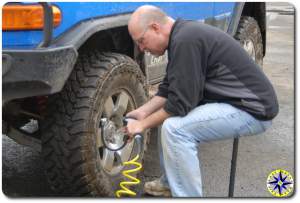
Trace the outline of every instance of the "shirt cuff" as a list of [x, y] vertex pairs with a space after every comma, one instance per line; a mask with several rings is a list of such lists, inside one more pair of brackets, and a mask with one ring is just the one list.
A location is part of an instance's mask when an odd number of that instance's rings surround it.
[[159, 89], [157, 93], [156, 92], [155, 96], [160, 96], [166, 98], [168, 98], [168, 91], [162, 90], [164, 89]]
[[177, 111], [176, 107], [171, 104], [170, 101], [167, 101], [164, 106], [164, 110], [169, 114], [173, 116], [182, 116], [179, 114], [181, 113]]

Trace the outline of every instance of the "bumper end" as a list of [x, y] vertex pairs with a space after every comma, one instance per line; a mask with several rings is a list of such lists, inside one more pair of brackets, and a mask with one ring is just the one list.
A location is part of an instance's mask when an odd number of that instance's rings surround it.
[[2, 79], [3, 103], [13, 99], [52, 94], [58, 92], [62, 89], [72, 70], [74, 65], [75, 65], [78, 53], [74, 47], [70, 46], [69, 47], [49, 48], [45, 49], [25, 50], [3, 50], [2, 54], [3, 66]]

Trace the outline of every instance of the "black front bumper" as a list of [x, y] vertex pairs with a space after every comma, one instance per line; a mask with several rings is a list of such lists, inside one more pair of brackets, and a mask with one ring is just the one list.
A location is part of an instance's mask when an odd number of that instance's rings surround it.
[[13, 99], [52, 94], [58, 92], [62, 89], [72, 70], [76, 62], [77, 56], [78, 54], [76, 49], [71, 46], [66, 47], [52, 48], [29, 50], [3, 50], [2, 55], [2, 97], [3, 103]]

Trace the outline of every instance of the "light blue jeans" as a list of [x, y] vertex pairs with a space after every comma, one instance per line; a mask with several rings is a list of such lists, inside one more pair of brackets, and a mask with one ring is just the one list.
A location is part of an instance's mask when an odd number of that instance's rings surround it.
[[234, 138], [238, 137], [256, 135], [264, 132], [267, 128], [271, 126], [272, 121], [261, 121], [256, 119], [246, 112], [225, 103], [211, 103], [209, 104], [202, 105], [194, 109], [184, 117], [171, 117], [165, 120], [161, 129], [161, 134], [158, 140], [158, 144], [160, 153], [160, 163], [163, 174], [160, 178], [161, 183], [166, 186], [169, 186], [173, 197], [203, 197], [202, 186], [202, 182], [200, 166], [198, 155], [198, 144], [209, 141]]

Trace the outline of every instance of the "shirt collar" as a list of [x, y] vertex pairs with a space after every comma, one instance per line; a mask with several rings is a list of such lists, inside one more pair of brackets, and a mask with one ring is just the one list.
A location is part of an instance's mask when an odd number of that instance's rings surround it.
[[169, 52], [169, 49], [171, 46], [172, 39], [174, 30], [177, 25], [179, 22], [180, 20], [181, 22], [181, 18], [180, 18], [176, 19], [176, 20], [173, 25], [171, 29], [171, 31], [169, 37], [169, 43], [167, 49]]

